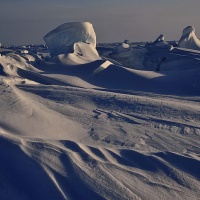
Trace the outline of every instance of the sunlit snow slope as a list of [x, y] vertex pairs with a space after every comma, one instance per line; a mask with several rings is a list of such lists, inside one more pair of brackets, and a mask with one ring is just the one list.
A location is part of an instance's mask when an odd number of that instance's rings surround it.
[[[193, 59], [199, 52], [185, 52], [184, 58], [180, 56], [179, 60], [163, 65], [166, 70], [158, 72], [150, 71], [143, 71], [125, 68], [104, 60], [99, 60], [93, 57], [95, 61], [89, 63], [85, 62], [81, 63], [82, 58], [80, 54], [73, 55], [74, 62], [69, 63], [70, 57], [59, 57], [60, 61], [53, 59], [45, 59], [33, 54], [27, 54], [9, 53], [0, 57], [0, 185], [0, 199], [23, 200], [27, 199], [38, 200], [54, 200], [71, 199], [75, 200], [122, 199], [151, 199], [155, 200], [184, 199], [200, 199], [200, 75], [199, 60]], [[190, 54], [194, 57], [185, 62], [185, 56]]]

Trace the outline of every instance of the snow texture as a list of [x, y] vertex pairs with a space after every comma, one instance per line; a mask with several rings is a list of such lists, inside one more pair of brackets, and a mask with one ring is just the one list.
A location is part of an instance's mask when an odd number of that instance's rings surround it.
[[[200, 200], [200, 67], [200, 51], [178, 48], [174, 48], [165, 55], [167, 59], [160, 67], [160, 71], [131, 69], [105, 59], [100, 59], [94, 45], [76, 40], [73, 44], [73, 53], [64, 53], [50, 58], [47, 49], [36, 46], [32, 48], [38, 54], [23, 54], [19, 52], [20, 48], [13, 48], [11, 52], [6, 49], [1, 49], [0, 66], [0, 183], [0, 200], [85, 200], [120, 199], [167, 200], [171, 199], [180, 200]], [[143, 58], [142, 54], [151, 51], [152, 58], [160, 58], [167, 52], [160, 47], [158, 52], [153, 48], [137, 47], [139, 51], [133, 55]], [[124, 54], [119, 54], [122, 61]], [[128, 55], [129, 50], [124, 57]]]

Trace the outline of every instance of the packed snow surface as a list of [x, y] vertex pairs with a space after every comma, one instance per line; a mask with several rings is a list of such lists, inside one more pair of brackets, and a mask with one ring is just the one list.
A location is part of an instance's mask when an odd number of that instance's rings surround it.
[[[111, 61], [101, 59], [92, 49], [94, 45], [75, 41], [75, 52], [67, 54], [63, 54], [50, 58], [44, 49], [35, 47], [36, 54], [24, 54], [15, 52], [5, 53], [0, 57], [0, 151], [0, 200], [12, 200], [62, 200], [66, 199], [79, 200], [94, 200], [106, 199], [119, 200], [123, 199], [164, 200], [175, 199], [196, 200], [200, 198], [200, 78], [200, 52], [175, 48], [168, 53], [166, 61], [161, 65], [160, 71], [130, 69]], [[162, 57], [162, 51], [156, 51], [157, 57]], [[66, 30], [64, 24], [64, 35]]]

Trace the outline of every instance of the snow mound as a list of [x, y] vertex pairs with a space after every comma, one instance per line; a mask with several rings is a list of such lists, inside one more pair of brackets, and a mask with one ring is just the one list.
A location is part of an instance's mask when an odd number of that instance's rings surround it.
[[114, 53], [118, 54], [123, 53], [129, 51], [130, 51], [130, 45], [128, 44], [128, 40], [124, 40], [124, 42], [117, 46], [115, 49]]
[[183, 48], [189, 49], [200, 50], [200, 41], [197, 37], [195, 33], [195, 28], [193, 26], [189, 26], [187, 27], [183, 30], [183, 32], [182, 37], [180, 39], [178, 45], [178, 47]]
[[88, 22], [72, 22], [70, 23], [66, 23], [59, 26], [53, 30], [51, 31], [43, 38], [47, 45], [49, 50], [52, 57], [61, 54], [72, 53], [73, 51], [73, 47], [76, 42], [81, 42], [88, 43], [94, 47], [95, 49], [96, 45], [96, 35], [93, 28], [92, 24]]
[[73, 47], [74, 51], [73, 53], [63, 54], [61, 54], [51, 59], [56, 63], [60, 63], [66, 65], [71, 65], [84, 64], [92, 62], [97, 60], [101, 60], [98, 53], [96, 49], [92, 44], [88, 44], [81, 42], [76, 42], [78, 43], [74, 43]]

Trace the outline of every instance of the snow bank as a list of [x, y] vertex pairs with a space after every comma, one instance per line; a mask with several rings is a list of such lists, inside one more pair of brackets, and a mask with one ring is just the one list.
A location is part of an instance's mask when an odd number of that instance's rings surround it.
[[193, 26], [190, 26], [186, 27], [183, 31], [182, 37], [180, 39], [178, 45], [178, 47], [183, 48], [198, 50], [200, 50], [200, 41], [195, 34], [195, 28]]
[[73, 22], [69, 23], [66, 23], [59, 26], [50, 32], [45, 36], [44, 35], [44, 39], [52, 57], [61, 54], [72, 53], [73, 51], [73, 47], [76, 42], [82, 42], [87, 43], [91, 45], [95, 48], [96, 46], [96, 35], [93, 28], [92, 24], [88, 22]]

